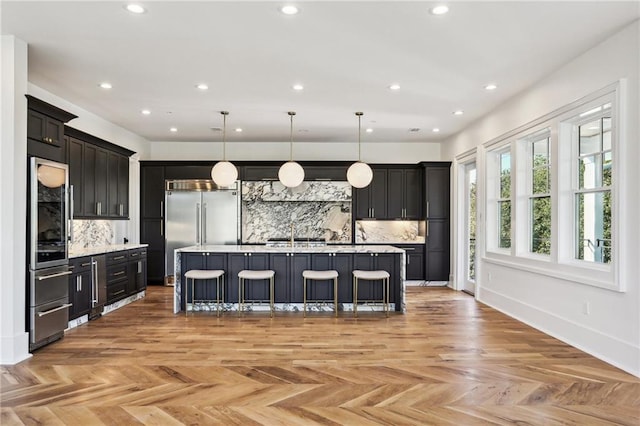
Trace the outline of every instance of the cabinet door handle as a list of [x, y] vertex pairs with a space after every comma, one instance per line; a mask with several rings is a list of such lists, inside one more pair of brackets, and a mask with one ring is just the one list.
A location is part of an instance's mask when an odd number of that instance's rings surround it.
[[427, 218], [430, 217], [429, 210], [429, 201], [427, 201], [426, 206], [426, 216]]
[[123, 204], [119, 204], [119, 214], [120, 216], [124, 216], [124, 208]]
[[138, 271], [136, 272], [141, 273], [142, 271], [142, 262], [140, 261], [137, 262], [138, 266]]
[[162, 201], [160, 201], [160, 217], [163, 218], [164, 218], [164, 202]]
[[430, 236], [429, 235], [429, 220], [427, 220], [426, 223], [426, 237]]
[[164, 222], [163, 219], [160, 223], [160, 236], [164, 236]]

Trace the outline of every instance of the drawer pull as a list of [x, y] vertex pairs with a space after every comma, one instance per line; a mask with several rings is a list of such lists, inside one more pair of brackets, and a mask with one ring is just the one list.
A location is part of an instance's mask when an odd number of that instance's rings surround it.
[[112, 259], [114, 260], [119, 260], [124, 259], [125, 256], [117, 256]]
[[41, 317], [70, 307], [73, 305], [69, 303], [68, 303], [44, 312], [38, 312], [38, 316]]
[[124, 271], [119, 271], [114, 273], [113, 272], [113, 276], [117, 276], [122, 275], [126, 272]]
[[116, 296], [125, 292], [125, 290], [121, 290], [112, 294], [114, 295], [112, 296]]
[[90, 263], [92, 262], [85, 262], [87, 263], [83, 263], [79, 266], [83, 267], [86, 267], [92, 264]]

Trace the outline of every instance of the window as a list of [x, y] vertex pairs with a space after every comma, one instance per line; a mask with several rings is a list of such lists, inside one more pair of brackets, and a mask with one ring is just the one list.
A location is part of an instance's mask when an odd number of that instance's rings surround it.
[[577, 150], [576, 168], [577, 174], [574, 190], [574, 203], [575, 207], [574, 220], [576, 225], [575, 240], [575, 258], [579, 260], [601, 263], [610, 263], [612, 259], [612, 178], [613, 159], [612, 154], [611, 121], [611, 104], [607, 103], [580, 114], [580, 117], [589, 117], [588, 121], [578, 124], [575, 131]]
[[538, 136], [529, 142], [530, 146], [529, 165], [529, 227], [529, 250], [533, 253], [548, 255], [551, 253], [551, 177], [550, 140], [549, 136]]
[[511, 248], [511, 153], [507, 151], [499, 153], [499, 186], [497, 203], [498, 219], [499, 220], [498, 229], [499, 234], [498, 239], [498, 248]]
[[486, 192], [484, 201], [486, 233], [487, 237], [483, 260], [604, 288], [621, 291], [624, 287], [620, 274], [618, 246], [625, 236], [619, 234], [619, 212], [617, 203], [621, 171], [619, 138], [621, 101], [625, 98], [621, 91], [622, 84], [617, 83], [486, 143], [484, 185]]

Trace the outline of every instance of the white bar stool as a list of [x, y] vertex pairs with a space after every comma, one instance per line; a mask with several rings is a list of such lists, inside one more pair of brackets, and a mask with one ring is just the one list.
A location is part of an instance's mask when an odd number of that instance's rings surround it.
[[357, 312], [358, 300], [357, 298], [358, 284], [359, 279], [371, 281], [375, 281], [380, 280], [383, 286], [383, 298], [381, 302], [383, 302], [387, 318], [389, 315], [389, 287], [390, 275], [387, 271], [381, 270], [374, 270], [370, 271], [360, 270], [353, 270], [353, 300], [354, 316], [358, 316]]
[[239, 281], [239, 307], [238, 312], [239, 316], [243, 312], [245, 300], [244, 293], [246, 280], [269, 280], [269, 292], [270, 316], [273, 317], [274, 311], [274, 278], [275, 272], [272, 270], [243, 270], [238, 273]]
[[307, 300], [307, 280], [333, 280], [334, 290], [334, 304], [335, 316], [338, 317], [338, 287], [337, 289], [338, 281], [338, 272], [334, 270], [317, 271], [313, 270], [305, 270], [302, 272], [303, 280], [303, 316], [306, 316], [307, 308], [306, 310]]
[[[204, 299], [196, 300], [194, 289], [196, 280], [216, 280], [216, 305], [217, 315], [220, 316], [220, 300], [224, 301], [224, 270], [190, 270], [185, 273], [185, 292], [187, 292], [189, 279], [191, 280], [192, 311], [195, 304], [197, 302], [203, 303], [213, 301], [208, 299]], [[187, 306], [188, 302], [188, 295], [185, 296], [185, 314], [189, 313], [188, 312]], [[220, 293], [222, 293], [222, 300], [220, 297]]]

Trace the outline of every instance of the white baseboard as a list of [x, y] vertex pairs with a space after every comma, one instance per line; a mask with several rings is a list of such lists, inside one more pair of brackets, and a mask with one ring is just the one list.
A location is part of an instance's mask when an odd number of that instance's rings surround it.
[[563, 317], [486, 288], [482, 288], [481, 294], [477, 296], [479, 301], [499, 311], [595, 357], [640, 378], [640, 347], [635, 346], [631, 343], [616, 338]]
[[31, 357], [32, 355], [28, 352], [29, 346], [29, 333], [23, 332], [25, 333], [20, 333], [13, 336], [0, 336], [0, 364], [5, 365], [13, 365]]

